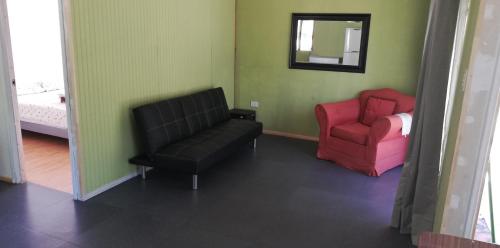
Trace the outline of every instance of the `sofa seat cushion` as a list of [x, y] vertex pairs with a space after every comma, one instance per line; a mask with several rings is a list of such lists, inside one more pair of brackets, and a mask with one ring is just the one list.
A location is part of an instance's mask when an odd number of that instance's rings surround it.
[[153, 155], [153, 160], [163, 167], [193, 173], [198, 173], [209, 167], [214, 163], [222, 159], [232, 152], [238, 149], [242, 145], [248, 142], [262, 133], [262, 123], [245, 120], [231, 119], [231, 120], [221, 123], [213, 127], [200, 132], [189, 138], [165, 147]]
[[331, 137], [335, 137], [362, 145], [366, 145], [367, 144], [368, 136], [370, 129], [370, 127], [365, 125], [361, 123], [354, 123], [352, 124], [348, 124], [336, 126], [332, 128], [331, 133]]

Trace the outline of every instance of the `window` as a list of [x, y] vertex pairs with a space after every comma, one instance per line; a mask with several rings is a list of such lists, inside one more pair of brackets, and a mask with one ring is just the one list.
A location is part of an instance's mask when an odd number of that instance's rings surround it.
[[312, 51], [313, 40], [314, 24], [314, 20], [299, 20], [298, 26], [299, 28], [299, 34], [297, 40], [297, 50], [300, 51], [305, 51], [309, 52]]

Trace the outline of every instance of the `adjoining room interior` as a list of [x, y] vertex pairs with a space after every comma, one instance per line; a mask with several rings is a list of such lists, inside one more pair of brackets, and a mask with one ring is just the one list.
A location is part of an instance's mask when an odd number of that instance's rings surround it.
[[[4, 2], [13, 16], [18, 12], [22, 18], [11, 18], [11, 40], [0, 39], [0, 226], [1, 247], [301, 247], [398, 248], [499, 247], [499, 166], [498, 103], [500, 99], [500, 2], [496, 0], [422, 0], [418, 1], [249, 0], [0, 0], [0, 17]], [[20, 127], [16, 127], [15, 105], [8, 101], [17, 89]], [[15, 87], [8, 63], [10, 40], [14, 59]], [[24, 152], [18, 152], [15, 140], [22, 133]], [[28, 183], [20, 182], [19, 169], [23, 169]], [[23, 35], [18, 27], [37, 28]], [[6, 31], [0, 22], [0, 35]]]
[[72, 187], [67, 125], [63, 63], [61, 40], [61, 30], [59, 4], [58, 0], [41, 1], [31, 0], [7, 0], [7, 5], [14, 71], [17, 94], [17, 108], [21, 126], [24, 158], [23, 170], [27, 181], [64, 192], [72, 193]]

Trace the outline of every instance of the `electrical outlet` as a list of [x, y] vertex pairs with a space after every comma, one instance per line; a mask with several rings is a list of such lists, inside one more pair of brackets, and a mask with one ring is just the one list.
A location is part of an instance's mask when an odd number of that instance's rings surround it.
[[250, 106], [253, 108], [258, 108], [259, 106], [259, 102], [254, 100], [252, 100]]

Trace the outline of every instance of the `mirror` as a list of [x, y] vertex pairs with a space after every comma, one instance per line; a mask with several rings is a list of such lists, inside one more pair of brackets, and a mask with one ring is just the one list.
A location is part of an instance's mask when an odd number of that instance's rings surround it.
[[292, 29], [290, 43], [290, 63], [289, 67], [292, 69], [302, 69], [336, 71], [364, 73], [365, 71], [370, 19], [370, 14], [300, 14], [294, 13], [292, 16]]

